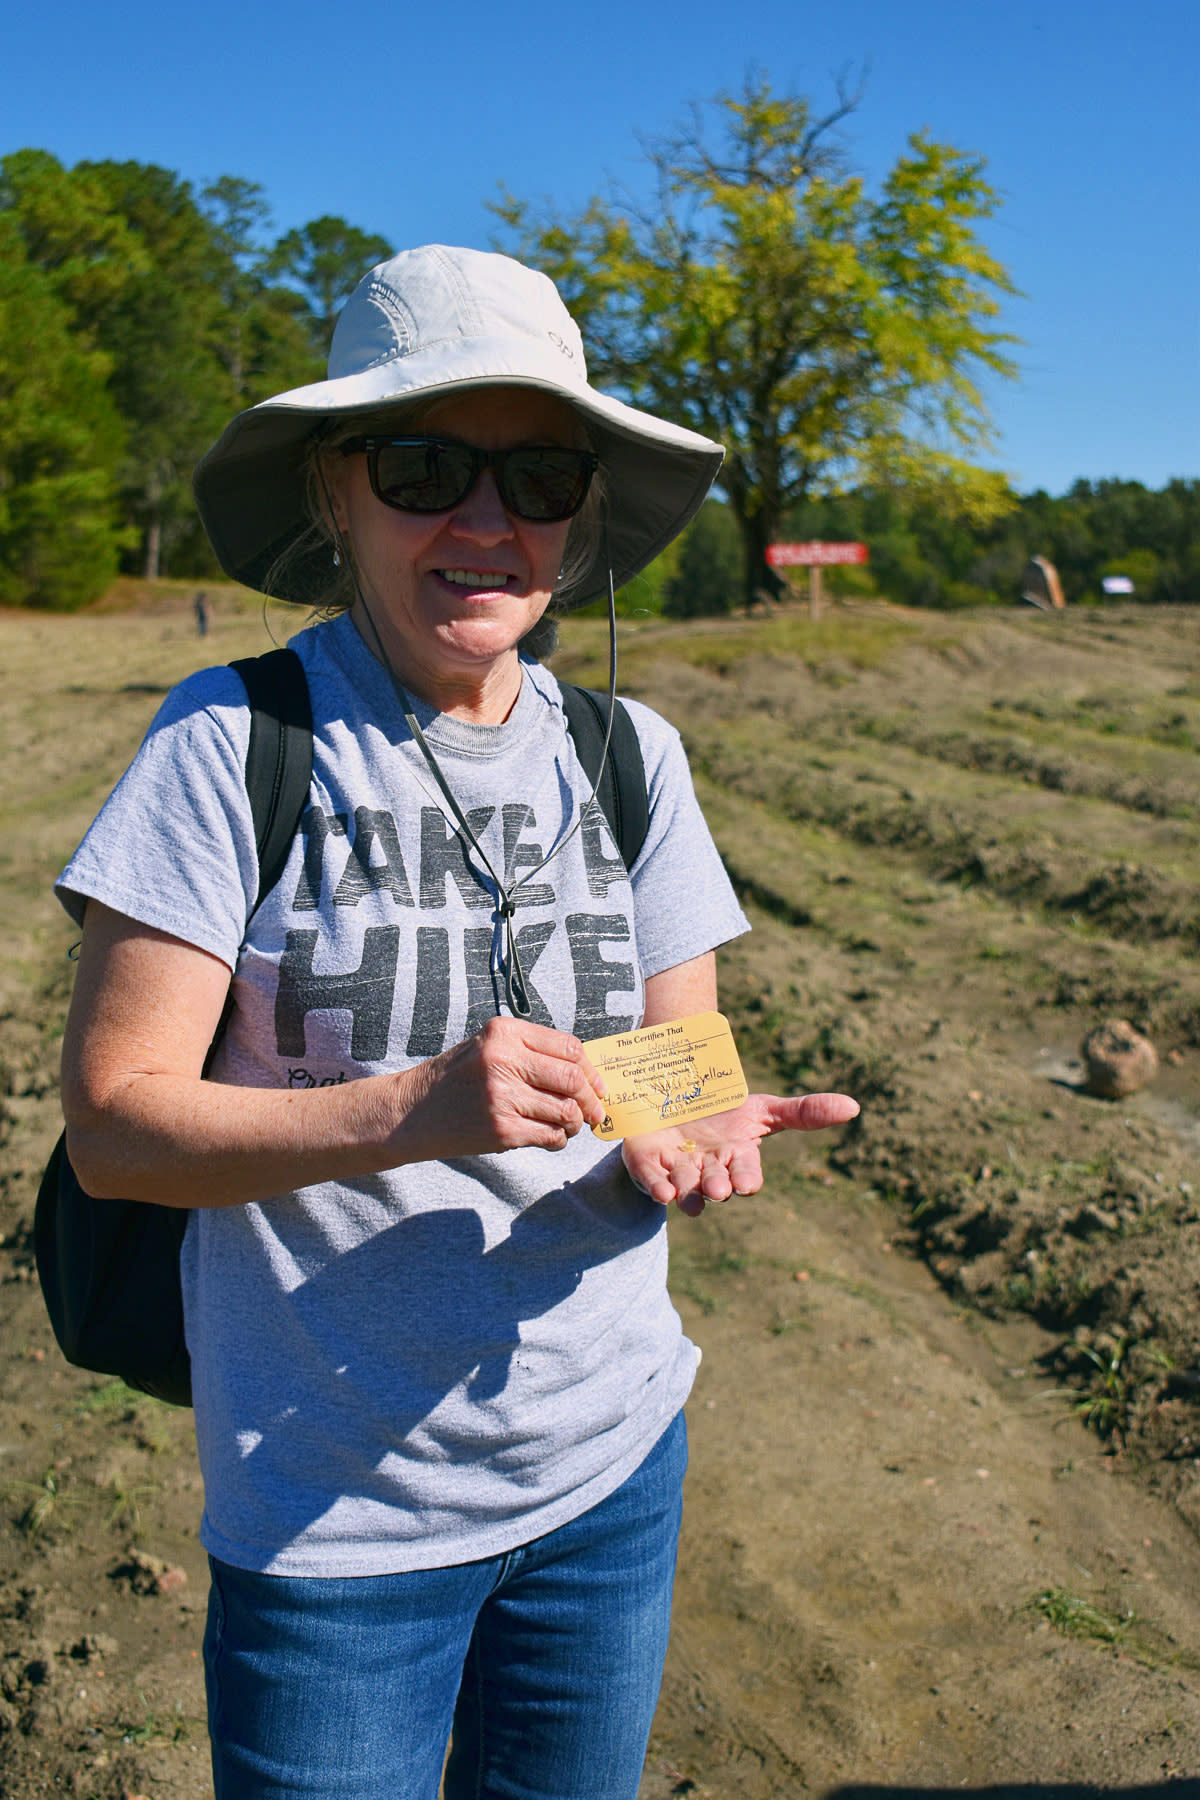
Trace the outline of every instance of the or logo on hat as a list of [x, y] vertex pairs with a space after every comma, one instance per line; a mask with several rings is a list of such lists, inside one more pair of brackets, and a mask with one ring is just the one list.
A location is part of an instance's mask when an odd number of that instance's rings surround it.
[[560, 335], [553, 331], [549, 331], [548, 335], [551, 341], [565, 354], [572, 360], [574, 360], [574, 352], [561, 337]]

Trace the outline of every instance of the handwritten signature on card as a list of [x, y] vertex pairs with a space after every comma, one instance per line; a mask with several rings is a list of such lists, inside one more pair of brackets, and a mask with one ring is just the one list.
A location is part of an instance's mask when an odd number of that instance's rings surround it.
[[739, 1106], [747, 1097], [747, 1087], [727, 1019], [719, 1012], [712, 1011], [587, 1043], [588, 1055], [606, 1081], [606, 1117], [594, 1133], [605, 1140], [631, 1137], [660, 1128], [664, 1122], [678, 1124]]

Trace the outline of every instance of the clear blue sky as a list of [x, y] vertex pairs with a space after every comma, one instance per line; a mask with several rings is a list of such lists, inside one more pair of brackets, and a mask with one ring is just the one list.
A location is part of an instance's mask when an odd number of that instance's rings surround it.
[[1200, 476], [1199, 163], [1200, 5], [1191, 0], [852, 0], [818, 6], [806, 0], [596, 0], [570, 7], [529, 0], [503, 6], [471, 0], [435, 5], [211, 0], [196, 6], [66, 0], [9, 11], [0, 66], [0, 151], [37, 145], [66, 162], [108, 157], [159, 163], [199, 183], [228, 172], [263, 184], [278, 232], [329, 211], [402, 246], [434, 240], [488, 247], [495, 229], [485, 204], [499, 186], [571, 209], [607, 182], [640, 183], [639, 136], [665, 132], [693, 100], [739, 84], [750, 66], [825, 103], [837, 72], [867, 69], [866, 93], [847, 131], [851, 156], [871, 181], [887, 170], [913, 129], [983, 155], [1004, 203], [986, 236], [1026, 297], [1008, 306], [1005, 325], [1024, 339], [1021, 382], [988, 389], [998, 436], [995, 460], [1019, 485], [1061, 492], [1076, 477], [1130, 476], [1157, 487], [1173, 475]]

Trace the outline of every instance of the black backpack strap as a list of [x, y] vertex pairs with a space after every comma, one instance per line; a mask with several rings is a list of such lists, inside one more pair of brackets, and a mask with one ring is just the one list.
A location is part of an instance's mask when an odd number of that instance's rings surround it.
[[244, 775], [254, 821], [260, 873], [256, 909], [280, 878], [309, 796], [312, 766], [312, 717], [306, 677], [298, 655], [284, 647], [254, 658], [241, 659], [230, 664], [245, 685], [251, 711], [250, 736]]
[[[644, 761], [635, 726], [625, 706], [617, 699], [614, 703], [609, 751], [595, 791], [627, 870], [632, 870], [649, 828], [649, 805]], [[564, 713], [579, 759], [590, 780], [596, 781], [608, 718], [608, 694], [560, 682]]]
[[[120, 1375], [127, 1383], [173, 1404], [191, 1404], [191, 1361], [185, 1337], [179, 1261], [187, 1210], [139, 1201], [93, 1198], [82, 1190], [67, 1157], [64, 1135], [59, 1140], [43, 1174], [36, 1202], [34, 1236], [38, 1273], [55, 1336], [68, 1360], [91, 1371]], [[293, 652], [283, 649], [232, 664], [246, 688], [252, 714], [245, 777], [254, 820], [260, 875], [256, 905], [278, 881], [310, 793], [313, 725], [304, 670]], [[229, 998], [213, 1044], [219, 1039], [231, 1002]]]

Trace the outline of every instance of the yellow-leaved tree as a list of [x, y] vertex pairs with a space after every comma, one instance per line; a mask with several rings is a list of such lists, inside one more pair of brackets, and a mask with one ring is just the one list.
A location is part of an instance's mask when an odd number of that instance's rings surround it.
[[593, 381], [726, 444], [721, 483], [741, 535], [744, 600], [780, 591], [764, 554], [789, 509], [811, 495], [857, 483], [891, 483], [941, 495], [963, 516], [981, 523], [1013, 504], [1007, 481], [971, 460], [990, 443], [988, 415], [978, 381], [984, 371], [1013, 376], [1012, 337], [997, 326], [1002, 298], [1016, 290], [977, 232], [998, 205], [980, 158], [916, 134], [874, 194], [850, 168], [838, 129], [857, 101], [843, 93], [824, 117], [798, 94], [777, 94], [756, 75], [741, 90], [694, 108], [687, 127], [646, 149], [656, 179], [649, 205], [596, 197], [576, 217], [557, 216], [507, 194], [493, 207], [508, 229], [503, 245], [554, 278], [583, 331]]

